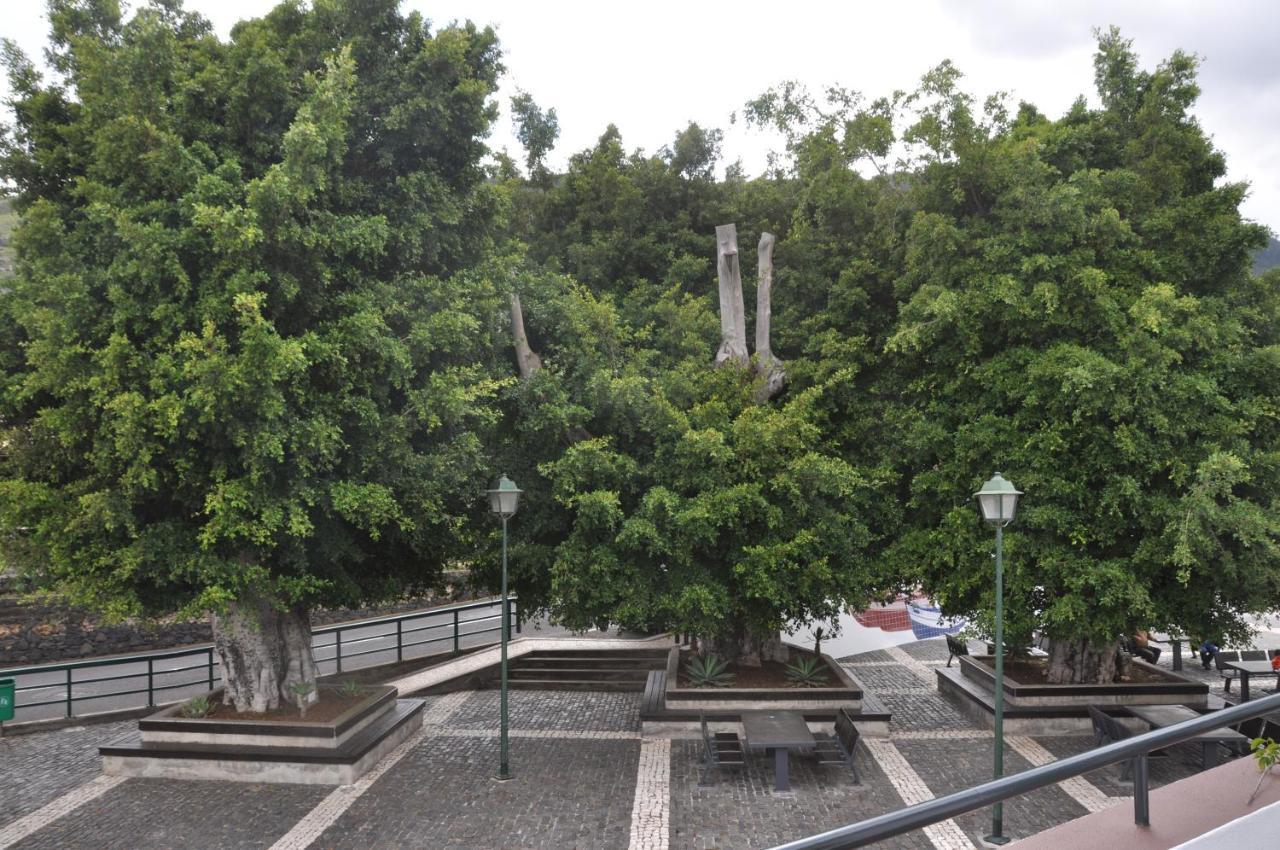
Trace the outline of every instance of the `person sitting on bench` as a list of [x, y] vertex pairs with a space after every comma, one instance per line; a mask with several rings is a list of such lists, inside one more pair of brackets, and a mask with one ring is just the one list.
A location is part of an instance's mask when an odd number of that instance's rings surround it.
[[1148, 633], [1144, 630], [1137, 630], [1129, 641], [1128, 652], [1152, 664], [1156, 664], [1161, 651], [1158, 647], [1149, 645]]

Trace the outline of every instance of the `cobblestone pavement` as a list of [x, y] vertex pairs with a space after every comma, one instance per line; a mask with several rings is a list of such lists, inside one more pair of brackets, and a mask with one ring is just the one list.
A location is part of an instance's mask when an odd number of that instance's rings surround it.
[[139, 850], [195, 847], [218, 848], [266, 848], [330, 791], [324, 786], [313, 786], [135, 779], [125, 782], [14, 845], [15, 850]]
[[6, 737], [0, 740], [0, 827], [24, 816], [99, 775], [101, 771], [101, 761], [97, 754], [97, 747], [136, 727], [136, 720], [76, 727], [42, 733]]
[[[810, 759], [799, 756], [790, 758], [791, 793], [775, 793], [773, 760], [760, 753], [751, 754], [746, 771], [722, 772], [710, 778], [714, 785], [698, 787], [701, 741], [674, 741], [672, 751], [670, 847], [674, 850], [741, 850], [773, 847], [779, 844], [902, 807], [902, 800], [867, 750], [860, 747], [856, 760], [862, 784], [854, 786], [851, 771], [841, 766], [818, 766]], [[912, 836], [892, 846], [932, 850], [933, 845], [922, 836]]]
[[[868, 739], [856, 754], [862, 785], [842, 766], [819, 766], [801, 754], [792, 757], [792, 792], [775, 793], [772, 761], [756, 753], [745, 771], [721, 771], [708, 788], [698, 786], [701, 746], [696, 740], [641, 739], [640, 694], [518, 691], [511, 693], [511, 759], [514, 781], [496, 783], [498, 694], [493, 690], [428, 697], [423, 730], [364, 782], [342, 788], [139, 780], [89, 787], [99, 769], [96, 746], [133, 726], [128, 722], [0, 740], [0, 848], [6, 846], [5, 825], [32, 823], [14, 848], [154, 848], [169, 847], [382, 848], [600, 848], [604, 850], [717, 850], [765, 848], [978, 784], [992, 775], [992, 738], [937, 692], [935, 672], [947, 657], [940, 638], [842, 658], [849, 671], [894, 713], [889, 739]], [[1115, 766], [1005, 803], [1005, 833], [1016, 839], [1109, 805], [1124, 805], [1132, 790]], [[976, 846], [990, 828], [989, 808], [883, 843], [882, 848], [957, 850]], [[1005, 752], [1006, 774], [1084, 751], [1094, 746], [1090, 736], [1008, 737]], [[1198, 771], [1199, 751], [1179, 746], [1166, 758], [1151, 761], [1151, 779], [1158, 786]], [[1189, 662], [1185, 671], [1221, 691], [1221, 680]]]
[[318, 848], [432, 848], [436, 850], [462, 850], [466, 848], [524, 848], [584, 850], [627, 847], [640, 742], [616, 740], [563, 741], [552, 739], [512, 740], [511, 769], [516, 778], [503, 784], [493, 780], [499, 758], [497, 737], [427, 738], [374, 786], [311, 846]]
[[[511, 691], [509, 698], [509, 715], [512, 728], [540, 730], [627, 731], [639, 734], [639, 711], [642, 694], [623, 692], [523, 691]], [[462, 729], [498, 729], [500, 693], [495, 690], [475, 692], [445, 724], [451, 727]]]

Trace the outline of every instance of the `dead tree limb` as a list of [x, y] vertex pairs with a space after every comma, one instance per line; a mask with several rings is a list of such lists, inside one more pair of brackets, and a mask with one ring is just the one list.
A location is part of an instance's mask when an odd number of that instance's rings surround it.
[[720, 311], [722, 331], [722, 341], [714, 362], [717, 366], [727, 361], [732, 361], [744, 367], [750, 362], [746, 342], [744, 298], [739, 264], [736, 225], [728, 224], [716, 227], [717, 243], [717, 266], [719, 281]]
[[773, 356], [770, 344], [771, 314], [771, 294], [773, 274], [772, 254], [775, 242], [774, 234], [762, 232], [758, 245], [758, 276], [756, 330], [755, 346], [756, 350], [756, 368], [763, 381], [757, 395], [758, 401], [765, 401], [774, 397], [783, 389], [786, 377], [782, 362]]
[[518, 294], [512, 292], [510, 296], [511, 312], [511, 321], [515, 350], [519, 371], [522, 379], [527, 379], [543, 367], [540, 357], [529, 346], [524, 326], [521, 302]]

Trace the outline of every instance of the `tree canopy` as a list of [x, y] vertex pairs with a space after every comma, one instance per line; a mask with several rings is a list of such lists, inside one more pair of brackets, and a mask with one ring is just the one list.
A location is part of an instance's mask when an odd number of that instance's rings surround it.
[[[557, 175], [546, 167], [559, 119], [522, 91], [512, 104], [528, 177], [502, 156], [484, 165], [500, 62], [495, 34], [468, 24], [435, 30], [392, 0], [287, 2], [221, 40], [174, 0], [153, 0], [126, 21], [114, 0], [53, 0], [51, 80], [9, 45], [5, 52], [14, 94], [0, 172], [17, 190], [16, 279], [0, 301], [0, 518], [10, 556], [46, 582], [116, 613], [212, 607], [264, 590], [289, 605], [389, 597], [456, 562], [493, 576], [495, 530], [479, 498], [485, 479], [505, 470], [527, 491], [513, 534], [513, 581], [524, 602], [577, 629], [605, 621], [745, 642], [901, 588], [921, 586], [952, 612], [981, 617], [991, 607], [990, 540], [970, 495], [997, 468], [1027, 493], [1007, 538], [1012, 642], [1039, 626], [1056, 639], [1105, 645], [1136, 628], [1162, 626], [1203, 636], [1240, 634], [1243, 614], [1280, 604], [1277, 552], [1277, 273], [1249, 274], [1267, 232], [1239, 217], [1245, 186], [1223, 181], [1226, 161], [1194, 118], [1196, 58], [1179, 52], [1149, 71], [1118, 31], [1099, 32], [1095, 107], [1082, 97], [1061, 118], [964, 93], [960, 70], [943, 61], [913, 90], [873, 98], [836, 87], [817, 97], [788, 82], [745, 105], [748, 121], [782, 130], [787, 145], [768, 174], [748, 180], [737, 163], [721, 169], [721, 131], [690, 122], [656, 153], [628, 149], [613, 125]], [[732, 221], [747, 247], [767, 231], [777, 237], [772, 352], [786, 363], [787, 389], [765, 400], [750, 369], [711, 366], [718, 344], [715, 227]], [[514, 335], [540, 356], [516, 366]]]
[[15, 119], [5, 139], [0, 173], [18, 188], [17, 277], [3, 299], [7, 330], [2, 399], [0, 522], [17, 535], [10, 555], [78, 600], [120, 614], [214, 607], [253, 591], [285, 603], [350, 603], [425, 585], [467, 546], [466, 517], [488, 473], [486, 446], [504, 376], [495, 359], [497, 295], [488, 281], [467, 272], [490, 252], [501, 201], [480, 163], [500, 67], [494, 32], [467, 25], [433, 32], [419, 15], [400, 16], [396, 1], [283, 3], [262, 19], [239, 23], [226, 43], [214, 37], [207, 22], [168, 0], [145, 4], [126, 22], [110, 0], [56, 0], [50, 6], [55, 77], [46, 82], [10, 44], [7, 49]]

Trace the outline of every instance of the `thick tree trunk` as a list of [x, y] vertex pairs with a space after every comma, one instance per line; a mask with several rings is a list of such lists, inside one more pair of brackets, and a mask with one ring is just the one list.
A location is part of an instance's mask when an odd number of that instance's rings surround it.
[[[237, 711], [262, 712], [277, 708], [282, 704], [295, 704], [299, 698], [289, 689], [294, 685], [303, 682], [315, 683], [317, 672], [312, 653], [310, 622], [307, 610], [298, 606], [282, 612], [259, 597], [232, 602], [224, 613], [211, 615], [214, 645], [222, 664], [224, 683], [223, 703], [234, 706]], [[313, 690], [304, 699], [308, 704], [317, 701], [317, 693]]]
[[736, 225], [728, 224], [716, 227], [717, 245], [717, 266], [719, 281], [720, 313], [722, 329], [722, 341], [714, 362], [717, 366], [727, 361], [732, 361], [744, 367], [750, 364], [746, 341], [744, 300], [739, 263]]
[[783, 388], [786, 378], [782, 362], [772, 355], [770, 341], [771, 319], [771, 295], [773, 272], [772, 254], [775, 242], [774, 234], [763, 232], [758, 243], [758, 282], [755, 349], [756, 347], [756, 368], [763, 381], [757, 395], [757, 400], [763, 402], [775, 397]]
[[523, 320], [521, 301], [518, 294], [510, 293], [510, 302], [511, 325], [514, 338], [515, 351], [519, 370], [522, 378], [527, 380], [537, 371], [543, 367], [540, 358], [529, 346]]
[[743, 632], [709, 640], [699, 639], [699, 647], [701, 651], [713, 653], [723, 660], [750, 667], [759, 667], [766, 661], [776, 661], [786, 663], [789, 659], [789, 651], [776, 634], [768, 638], [763, 638]]
[[1047, 678], [1050, 684], [1103, 684], [1115, 681], [1117, 677], [1117, 651], [1120, 644], [1116, 641], [1100, 644], [1080, 639], [1067, 640], [1050, 638]]

